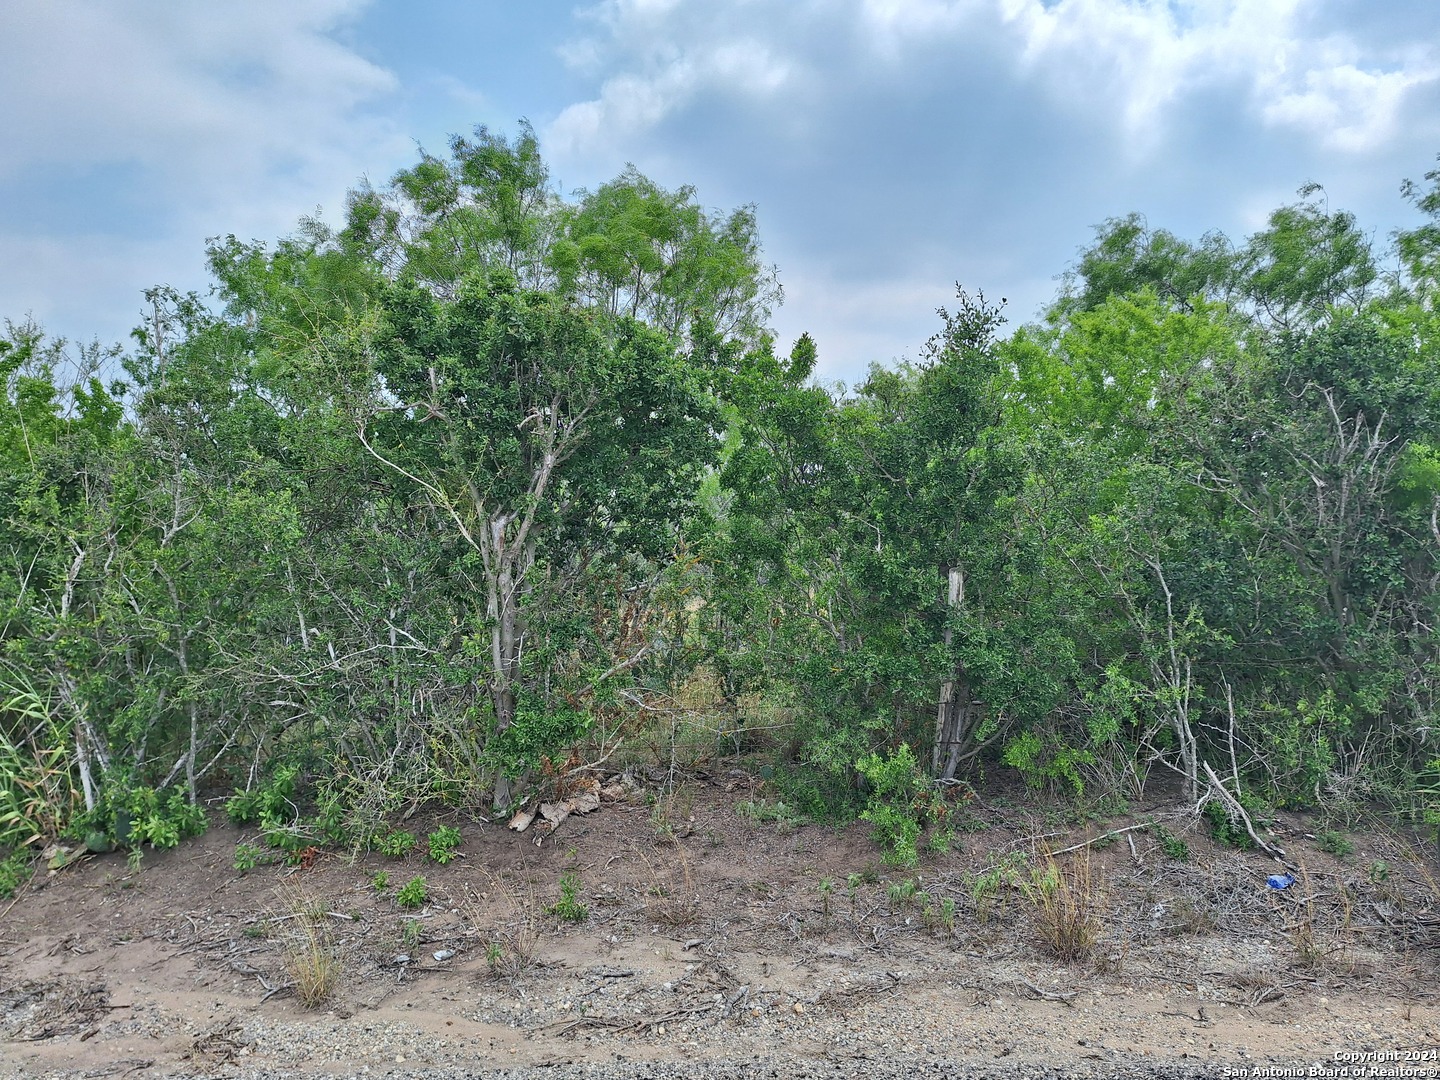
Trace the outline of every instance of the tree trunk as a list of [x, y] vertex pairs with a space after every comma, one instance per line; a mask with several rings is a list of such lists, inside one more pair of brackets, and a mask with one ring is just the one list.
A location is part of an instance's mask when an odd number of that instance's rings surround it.
[[[940, 777], [942, 756], [946, 758], [944, 779], [950, 779], [958, 759], [954, 749], [962, 724], [961, 710], [957, 709], [957, 677], [961, 672], [958, 665], [941, 685], [937, 709], [935, 735], [932, 757], [932, 773]], [[943, 632], [943, 642], [948, 654], [953, 642], [953, 629], [949, 622], [950, 616], [964, 604], [964, 585], [963, 568], [956, 566], [947, 570], [947, 584], [946, 626]]]

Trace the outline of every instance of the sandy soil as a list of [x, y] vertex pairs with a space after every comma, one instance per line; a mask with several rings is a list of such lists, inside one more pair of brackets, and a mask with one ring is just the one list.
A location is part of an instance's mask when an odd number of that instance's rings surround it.
[[[764, 1064], [746, 1075], [1039, 1075], [1210, 1075], [1268, 1064], [1337, 1064], [1336, 1055], [1387, 1055], [1421, 1075], [1440, 1075], [1440, 897], [1433, 860], [1390, 831], [1347, 832], [1356, 849], [1342, 860], [1318, 849], [1313, 821], [1285, 816], [1273, 831], [1306, 876], [1284, 893], [1265, 886], [1276, 865], [1262, 855], [1217, 848], [1182, 818], [1167, 819], [1191, 850], [1185, 862], [1167, 856], [1150, 830], [1138, 829], [1063, 858], [1076, 907], [1098, 917], [1098, 939], [1064, 962], [1044, 942], [1045, 914], [1024, 889], [1039, 855], [1168, 812], [1165, 806], [1083, 829], [999, 798], [966, 808], [957, 846], [910, 873], [882, 865], [865, 829], [754, 821], [736, 806], [757, 796], [749, 777], [725, 772], [695, 778], [658, 804], [641, 784], [548, 832], [519, 833], [460, 815], [405, 822], [422, 844], [404, 860], [322, 853], [306, 865], [235, 870], [236, 845], [256, 838], [218, 818], [205, 836], [170, 852], [147, 854], [136, 872], [121, 854], [93, 857], [34, 881], [0, 916], [0, 1076], [226, 1076], [527, 1075], [700, 1075], [706, 1069]], [[461, 858], [441, 867], [422, 858], [423, 833], [442, 823], [461, 828]], [[423, 874], [429, 900], [415, 912], [397, 906], [396, 888]], [[571, 922], [554, 911], [568, 874], [587, 917]], [[308, 984], [334, 982], [322, 1001], [303, 1003]]]

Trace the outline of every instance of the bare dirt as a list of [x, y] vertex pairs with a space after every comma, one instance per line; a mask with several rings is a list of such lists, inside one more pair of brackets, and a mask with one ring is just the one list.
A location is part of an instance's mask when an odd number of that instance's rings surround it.
[[[237, 845], [256, 838], [218, 817], [204, 837], [130, 867], [123, 854], [92, 857], [34, 881], [0, 915], [0, 1077], [588, 1076], [1224, 1076], [1269, 1065], [1337, 1067], [1337, 1055], [1440, 1077], [1440, 895], [1433, 856], [1383, 828], [1345, 833], [1356, 849], [1342, 859], [1319, 849], [1316, 822], [1284, 815], [1271, 834], [1305, 872], [1289, 890], [1269, 889], [1270, 858], [1214, 846], [1195, 823], [1162, 808], [1084, 827], [998, 797], [961, 807], [958, 843], [912, 872], [883, 866], [863, 823], [845, 828], [755, 820], [736, 808], [759, 797], [749, 776], [719, 770], [657, 801], [642, 782], [548, 832], [539, 824], [522, 834], [462, 815], [404, 822], [421, 844], [404, 859], [320, 853], [303, 864], [235, 869]], [[1140, 828], [1058, 859], [1066, 880], [1059, 904], [1098, 918], [1098, 937], [1065, 962], [1047, 945], [1034, 874], [1052, 851], [1158, 816], [1190, 849], [1184, 862], [1163, 851], [1154, 830]], [[424, 833], [445, 823], [461, 829], [460, 858], [442, 867], [423, 858]], [[418, 875], [427, 882], [427, 903], [410, 912], [397, 905], [396, 889]], [[563, 919], [565, 882], [586, 917]], [[318, 1004], [305, 1005], [309, 984], [334, 984]]]

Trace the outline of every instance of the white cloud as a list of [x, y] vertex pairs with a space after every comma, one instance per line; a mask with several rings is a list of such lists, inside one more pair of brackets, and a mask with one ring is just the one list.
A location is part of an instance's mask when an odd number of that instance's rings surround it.
[[0, 280], [0, 303], [8, 312], [36, 293], [50, 298], [33, 306], [38, 319], [77, 332], [123, 333], [123, 327], [70, 329], [57, 313], [71, 306], [70, 296], [112, 296], [123, 279], [136, 307], [141, 289], [162, 279], [193, 288], [204, 282], [197, 272], [203, 236], [232, 231], [243, 237], [270, 237], [291, 230], [298, 216], [323, 204], [333, 212], [362, 171], [406, 160], [413, 145], [379, 111], [398, 90], [395, 78], [336, 39], [365, 5], [358, 0], [249, 0], [242, 4], [178, 4], [164, 0], [48, 0], [44, 3], [5, 5], [0, 16], [0, 108], [6, 136], [0, 142], [0, 182], [26, 192], [54, 177], [84, 192], [91, 206], [114, 209], [85, 217], [107, 235], [54, 240], [65, 228], [33, 205], [0, 208], [0, 229], [9, 251], [31, 252], [33, 281]]
[[[1440, 50], [1433, 46], [1369, 47], [1355, 35], [1313, 25], [1317, 0], [870, 0], [831, 0], [770, 10], [769, 20], [757, 19], [753, 0], [610, 0], [590, 13], [601, 32], [571, 44], [566, 54], [579, 69], [609, 72], [596, 98], [570, 106], [554, 121], [549, 134], [561, 151], [578, 153], [616, 139], [640, 136], [705, 93], [753, 98], [774, 95], [797, 82], [863, 78], [868, 64], [904, 69], [909, 59], [943, 49], [986, 49], [1005, 57], [1022, 78], [1045, 88], [1059, 107], [1110, 119], [1136, 159], [1158, 150], [1190, 94], [1217, 88], [1233, 88], [1270, 125], [1293, 128], [1331, 148], [1360, 152], [1392, 139], [1408, 92], [1440, 77]], [[818, 42], [832, 47], [846, 41], [853, 52], [844, 68], [821, 70], [812, 61]]]

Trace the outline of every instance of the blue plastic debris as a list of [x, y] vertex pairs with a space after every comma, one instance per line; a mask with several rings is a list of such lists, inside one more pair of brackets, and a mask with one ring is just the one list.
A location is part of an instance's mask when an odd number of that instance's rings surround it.
[[1296, 882], [1296, 878], [1290, 873], [1270, 875], [1267, 879], [1267, 883], [1270, 888], [1277, 890], [1283, 890], [1288, 888]]

